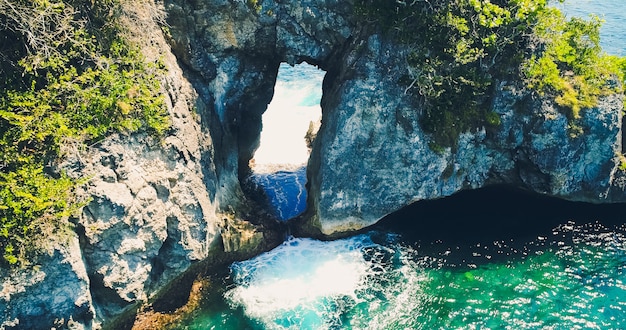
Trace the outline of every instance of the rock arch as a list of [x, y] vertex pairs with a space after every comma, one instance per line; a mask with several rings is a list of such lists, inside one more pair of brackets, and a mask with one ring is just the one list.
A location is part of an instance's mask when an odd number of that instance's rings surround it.
[[430, 137], [420, 129], [418, 107], [405, 97], [398, 82], [404, 73], [406, 49], [359, 23], [350, 1], [170, 1], [166, 3], [171, 30], [172, 46], [209, 108], [202, 116], [216, 144], [215, 162], [222, 181], [232, 188], [237, 186], [235, 178], [244, 171], [258, 140], [260, 117], [271, 97], [279, 62], [296, 63], [306, 61], [327, 71], [322, 98], [323, 123], [314, 146], [308, 169], [309, 191], [308, 211], [298, 226], [302, 233], [330, 235], [357, 230], [372, 224], [388, 214], [415, 201], [448, 196], [460, 190], [477, 188], [492, 184], [509, 184], [541, 193], [577, 201], [612, 202], [624, 200], [623, 188], [618, 183], [623, 173], [616, 171], [621, 131], [621, 95], [608, 96], [595, 108], [585, 112], [582, 125], [587, 134], [573, 139], [567, 134], [567, 119], [549, 99], [536, 99], [532, 102], [519, 102], [530, 94], [520, 81], [497, 82], [492, 110], [501, 117], [502, 124], [497, 130], [479, 130], [462, 134], [458, 148], [435, 151], [429, 147]]

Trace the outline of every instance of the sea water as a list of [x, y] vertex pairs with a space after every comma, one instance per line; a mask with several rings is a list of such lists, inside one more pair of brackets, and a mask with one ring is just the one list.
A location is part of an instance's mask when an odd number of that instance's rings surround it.
[[315, 133], [321, 119], [321, 112], [320, 103], [322, 95], [322, 83], [325, 72], [310, 64], [303, 62], [292, 67], [285, 63], [280, 64], [274, 92], [274, 96], [262, 118], [262, 129], [260, 137], [260, 147], [255, 151], [251, 165], [252, 175], [245, 180], [255, 189], [261, 190], [264, 198], [263, 202], [274, 216], [280, 220], [288, 220], [305, 211], [307, 194], [305, 186], [306, 182], [306, 166], [309, 156], [309, 148], [306, 143], [305, 137], [308, 131]]
[[[415, 210], [407, 217], [416, 217], [414, 223], [448, 224], [428, 231], [434, 233], [422, 237], [419, 228], [376, 227], [371, 232], [333, 241], [320, 241], [307, 238], [289, 238], [277, 248], [252, 259], [231, 264], [228, 275], [215, 280], [215, 285], [193, 317], [179, 325], [184, 329], [626, 329], [626, 208], [622, 206], [598, 207], [582, 212], [580, 204], [551, 201], [549, 205], [514, 195], [497, 193], [493, 195], [479, 195], [462, 206], [435, 204], [430, 212], [437, 215], [428, 219], [429, 210]], [[621, 0], [568, 0], [563, 4], [555, 4], [571, 16], [587, 17], [588, 13], [596, 13], [606, 21], [601, 34], [603, 48], [610, 54], [626, 55], [626, 44], [622, 28], [626, 15], [626, 3]], [[472, 211], [478, 205], [493, 211], [487, 215]]]
[[624, 24], [626, 24], [626, 2], [622, 0], [565, 0], [562, 4], [555, 1], [552, 2], [554, 6], [560, 9], [569, 17], [574, 17], [589, 18], [589, 15], [596, 15], [605, 22], [600, 30], [601, 44], [603, 50], [609, 54], [622, 56], [626, 56], [626, 36], [624, 32]]
[[[484, 262], [471, 267], [446, 265], [445, 256], [437, 257], [422, 255], [417, 247], [400, 244], [392, 233], [382, 237], [370, 233], [327, 243], [304, 238], [291, 238], [274, 250], [251, 260], [233, 264], [233, 286], [223, 294], [231, 309], [206, 313], [197, 317], [188, 329], [576, 329], [624, 329], [626, 325], [626, 239], [623, 227], [610, 229], [597, 225], [578, 225], [567, 223], [555, 229], [551, 237], [537, 237], [532, 243], [543, 248], [532, 251], [525, 257], [513, 257], [495, 262]], [[474, 247], [474, 254], [504, 253], [506, 243], [495, 241], [489, 247]]]

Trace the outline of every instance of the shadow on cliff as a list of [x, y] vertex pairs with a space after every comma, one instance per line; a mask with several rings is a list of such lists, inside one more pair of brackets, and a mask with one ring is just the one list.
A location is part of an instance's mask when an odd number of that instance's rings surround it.
[[479, 254], [490, 246], [493, 253], [494, 242], [501, 242], [507, 248], [497, 253], [507, 257], [517, 255], [524, 256], [541, 246], [558, 243], [558, 240], [571, 240], [572, 234], [568, 227], [584, 227], [597, 232], [623, 226], [626, 221], [626, 204], [594, 204], [578, 202], [572, 202], [540, 195], [505, 186], [493, 186], [477, 190], [461, 192], [449, 197], [435, 200], [417, 202], [389, 215], [379, 222], [373, 229], [400, 234], [404, 243], [417, 245], [429, 255], [444, 255], [453, 258], [450, 262], [457, 265], [469, 263], [469, 259], [476, 260], [471, 256]]

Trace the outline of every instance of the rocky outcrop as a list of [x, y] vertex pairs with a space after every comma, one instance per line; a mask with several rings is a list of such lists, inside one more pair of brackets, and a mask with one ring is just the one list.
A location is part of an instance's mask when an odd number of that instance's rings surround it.
[[[58, 242], [51, 242], [49, 255], [42, 256], [37, 267], [15, 271], [0, 269], [1, 286], [0, 299], [0, 329], [38, 329], [58, 327], [68, 327], [76, 329], [97, 327], [98, 325], [94, 320], [95, 313], [89, 287], [89, 281], [79, 245], [78, 239], [74, 236], [59, 235]], [[45, 238], [41, 239], [54, 240], [56, 238]]]
[[211, 175], [211, 171], [201, 169], [200, 154], [194, 152], [175, 136], [170, 136], [161, 144], [142, 135], [108, 140], [96, 149], [81, 158], [82, 169], [79, 173], [93, 177], [85, 187], [85, 193], [92, 199], [84, 208], [78, 224], [85, 261], [89, 272], [92, 288], [97, 288], [93, 293], [100, 309], [98, 315], [107, 318], [118, 314], [138, 301], [145, 301], [154, 290], [190, 266], [191, 262], [204, 259], [211, 247], [219, 242], [218, 219], [216, 207], [206, 187], [205, 178], [215, 182], [215, 176], [207, 178], [205, 174]]
[[[68, 144], [63, 151], [65, 157], [57, 169], [87, 181], [78, 193], [79, 197], [87, 202], [81, 213], [73, 218], [76, 231], [65, 233], [69, 238], [57, 241], [54, 237], [49, 253], [36, 260], [30, 269], [3, 271], [0, 281], [0, 311], [0, 328], [33, 329], [48, 329], [54, 327], [90, 328], [110, 327], [112, 321], [158, 296], [162, 290], [176, 288], [175, 282], [193, 265], [208, 258], [222, 263], [235, 258], [246, 258], [277, 245], [283, 235], [270, 232], [260, 219], [247, 216], [253, 213], [239, 186], [237, 136], [228, 132], [237, 125], [223, 116], [223, 107], [215, 108], [212, 100], [222, 97], [226, 87], [219, 82], [207, 87], [199, 82], [195, 88], [189, 81], [199, 81], [194, 72], [185, 75], [177, 59], [172, 53], [163, 32], [165, 12], [151, 1], [137, 1], [125, 7], [123, 22], [128, 28], [128, 37], [140, 45], [148, 62], [164, 62], [168, 72], [161, 77], [164, 95], [170, 114], [171, 127], [163, 138], [155, 138], [143, 133], [113, 135], [103, 141], [84, 150]], [[220, 62], [227, 66], [230, 60], [224, 57]], [[252, 74], [244, 83], [257, 80]], [[230, 79], [224, 72], [221, 78]]]
[[497, 128], [463, 133], [457, 147], [434, 151], [430, 146], [431, 138], [420, 128], [420, 110], [404, 93], [405, 87], [398, 83], [406, 72], [405, 49], [382, 35], [364, 29], [355, 15], [352, 1], [330, 1], [188, 2], [172, 1], [167, 4], [175, 52], [206, 85], [222, 85], [224, 91], [204, 98], [218, 110], [221, 122], [230, 122], [225, 136], [237, 142], [240, 175], [245, 176], [248, 160], [257, 143], [260, 118], [275, 78], [275, 69], [281, 61], [292, 63], [307, 61], [327, 71], [322, 99], [323, 123], [314, 146], [308, 169], [309, 185], [308, 212], [296, 227], [301, 233], [330, 235], [358, 230], [415, 201], [445, 197], [464, 189], [473, 189], [492, 184], [509, 184], [540, 193], [572, 200], [594, 202], [615, 202], [624, 200], [623, 188], [619, 188], [618, 156], [621, 152], [621, 97], [616, 95], [603, 98], [596, 108], [586, 110], [580, 122], [583, 133], [571, 137], [567, 119], [549, 99], [536, 98], [517, 81], [497, 82], [492, 109], [499, 114], [502, 124]]
[[[227, 99], [225, 117], [236, 123], [230, 131], [237, 136], [240, 175], [245, 168], [258, 137], [259, 108], [242, 104], [251, 94], [262, 95], [264, 78], [273, 83], [274, 71], [279, 61], [294, 63], [306, 60], [327, 70], [322, 104], [323, 122], [309, 164], [309, 209], [300, 229], [308, 234], [321, 233], [327, 235], [356, 230], [372, 224], [386, 215], [415, 201], [445, 197], [463, 189], [472, 189], [498, 183], [510, 184], [541, 193], [573, 200], [593, 202], [623, 201], [622, 189], [613, 189], [621, 146], [620, 96], [611, 96], [603, 99], [596, 108], [586, 110], [580, 123], [583, 133], [571, 137], [567, 119], [549, 99], [537, 99], [517, 81], [499, 82], [492, 109], [500, 115], [502, 124], [497, 129], [483, 129], [463, 134], [457, 148], [434, 151], [430, 146], [431, 139], [420, 127], [420, 110], [404, 93], [404, 87], [397, 83], [406, 72], [405, 49], [379, 34], [368, 32], [359, 24], [350, 1], [258, 2], [256, 7], [248, 2], [217, 2], [171, 3], [168, 10], [174, 18], [171, 22], [177, 53], [208, 85], [225, 82]], [[254, 103], [266, 104], [261, 98], [254, 97]], [[237, 95], [242, 91], [250, 92], [246, 98]], [[215, 98], [217, 109], [222, 104]], [[253, 75], [256, 81], [245, 80]]]
[[271, 99], [279, 64], [306, 61], [328, 71], [323, 87], [322, 120], [308, 165], [308, 212], [293, 228], [305, 234], [335, 235], [358, 230], [415, 201], [440, 198], [464, 189], [474, 189], [497, 183], [510, 184], [544, 194], [588, 202], [624, 202], [625, 177], [618, 168], [621, 149], [621, 96], [607, 96], [594, 108], [583, 111], [580, 124], [584, 133], [570, 137], [567, 118], [547, 99], [533, 98], [517, 81], [498, 82], [492, 107], [503, 123], [496, 128], [466, 132], [460, 137], [458, 147], [434, 151], [429, 145], [430, 138], [420, 127], [420, 108], [409, 101], [398, 82], [405, 69], [405, 49], [378, 34], [360, 28], [350, 1], [336, 0], [318, 1], [166, 0], [157, 7], [152, 1], [135, 1], [126, 11], [129, 37], [138, 41], [149, 60], [163, 59], [169, 72], [162, 79], [173, 126], [165, 138], [159, 141], [142, 134], [114, 136], [86, 150], [68, 150], [62, 168], [73, 176], [90, 178], [81, 194], [90, 200], [76, 219], [76, 229], [69, 241], [53, 248], [36, 269], [3, 274], [0, 325], [9, 328], [49, 328], [56, 324], [93, 329], [147, 301], [200, 260], [213, 260], [214, 253], [235, 253], [241, 258], [271, 247], [278, 235], [266, 231], [249, 205], [239, 182], [249, 173], [248, 163], [258, 143], [262, 114]]
[[398, 82], [404, 72], [403, 49], [378, 35], [372, 35], [361, 40], [346, 53], [337, 74], [332, 81], [327, 81], [322, 104], [324, 116], [309, 165], [310, 184], [309, 216], [305, 225], [313, 228], [310, 233], [317, 231], [329, 235], [357, 230], [373, 224], [385, 216], [413, 202], [444, 197], [464, 189], [474, 189], [493, 184], [509, 184], [543, 194], [572, 200], [596, 203], [625, 201], [624, 189], [614, 189], [621, 150], [621, 123], [622, 97], [618, 95], [607, 96], [594, 108], [585, 110], [579, 123], [584, 133], [572, 136], [568, 127], [570, 122], [551, 100], [535, 98], [517, 82], [499, 82], [492, 108], [501, 117], [501, 126], [491, 129], [482, 129], [462, 134], [457, 147], [434, 151], [429, 145], [432, 139], [420, 129], [420, 108], [413, 105]]

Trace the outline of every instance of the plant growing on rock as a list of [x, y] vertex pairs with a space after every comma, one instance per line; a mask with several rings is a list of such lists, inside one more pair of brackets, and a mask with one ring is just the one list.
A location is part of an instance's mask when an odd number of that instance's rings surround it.
[[117, 0], [90, 2], [75, 0], [0, 0], [0, 40], [11, 40], [0, 44], [0, 155], [0, 249], [7, 264], [26, 264], [30, 255], [38, 250], [37, 238], [46, 227], [60, 228], [68, 225], [67, 218], [80, 204], [71, 193], [78, 183], [53, 170], [63, 144], [93, 144], [113, 132], [129, 132], [144, 130], [158, 135], [164, 133], [169, 124], [163, 100], [159, 95], [160, 85], [157, 76], [162, 68], [153, 63], [146, 63], [137, 49], [124, 40], [122, 27], [115, 23], [119, 7]]
[[601, 96], [613, 93], [623, 93], [623, 87], [625, 63], [624, 59], [616, 56], [611, 56], [603, 53], [599, 44], [601, 20], [597, 17], [593, 17], [589, 20], [574, 18], [567, 20], [561, 12], [554, 8], [546, 8], [544, 14], [540, 16], [535, 26], [531, 44], [540, 50], [531, 55], [524, 64], [523, 70], [528, 86], [540, 94], [554, 96], [555, 103], [564, 109], [571, 122], [570, 126], [576, 130], [576, 120], [580, 118], [581, 109], [594, 107]]
[[[414, 1], [358, 0], [357, 12], [369, 26], [380, 28], [407, 48], [407, 74], [401, 83], [405, 85], [405, 93], [418, 102], [423, 110], [421, 123], [424, 130], [432, 135], [433, 145], [456, 147], [459, 134], [474, 129], [499, 126], [499, 116], [491, 111], [491, 99], [494, 94], [495, 81], [523, 77], [528, 87], [539, 95], [553, 97], [557, 105], [561, 106], [572, 120], [576, 120], [581, 110], [595, 105], [599, 96], [607, 93], [620, 92], [624, 65], [622, 60], [602, 54], [598, 43], [600, 22], [596, 18], [589, 21], [574, 19], [567, 21], [557, 9], [548, 6], [548, 0], [488, 0]], [[609, 84], [613, 76], [618, 79], [619, 84]]]

